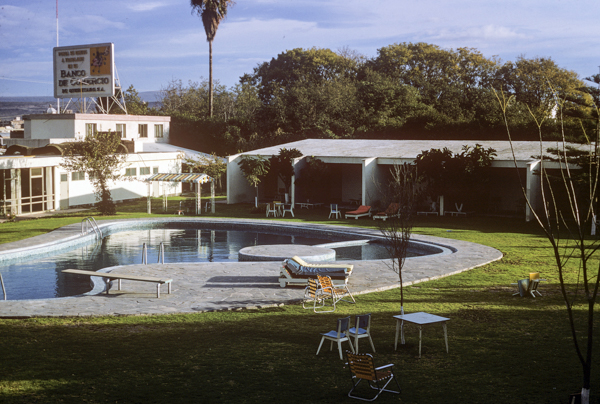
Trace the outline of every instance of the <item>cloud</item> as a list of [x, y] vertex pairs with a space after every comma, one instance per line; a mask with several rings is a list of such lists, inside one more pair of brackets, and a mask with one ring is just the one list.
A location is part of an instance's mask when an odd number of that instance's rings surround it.
[[155, 10], [155, 9], [164, 7], [169, 6], [169, 4], [164, 2], [160, 2], [156, 1], [157, 2], [143, 2], [135, 4], [130, 4], [126, 6], [128, 9], [137, 12], [143, 12]]
[[51, 43], [52, 39], [55, 38], [55, 19], [49, 19], [44, 15], [28, 9], [21, 7], [6, 5], [0, 6], [0, 49], [20, 49], [24, 47], [28, 48]]
[[509, 40], [526, 39], [530, 37], [530, 35], [513, 27], [500, 26], [491, 24], [492, 25], [488, 25], [465, 28], [453, 28], [441, 30], [434, 33], [430, 32], [428, 37], [435, 40], [440, 39], [446, 41], [483, 41], [500, 41]]
[[100, 32], [112, 29], [117, 29], [121, 30], [126, 28], [126, 24], [122, 22], [117, 22], [99, 15], [79, 15], [75, 16], [69, 16], [64, 23], [64, 26], [68, 31], [79, 34], [84, 33]]

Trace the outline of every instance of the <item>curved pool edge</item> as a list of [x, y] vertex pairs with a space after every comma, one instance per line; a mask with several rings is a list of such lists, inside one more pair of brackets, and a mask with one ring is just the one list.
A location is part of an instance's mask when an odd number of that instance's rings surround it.
[[[96, 282], [93, 292], [79, 296], [48, 299], [0, 301], [0, 317], [5, 318], [168, 314], [269, 307], [296, 302], [302, 298], [303, 288], [280, 288], [278, 280], [280, 262], [234, 262], [230, 263], [210, 263], [131, 265], [106, 268], [102, 272], [116, 270], [134, 275], [159, 276], [173, 278], [173, 292], [169, 295], [163, 292], [157, 300], [154, 285], [144, 282], [123, 282], [123, 292], [111, 289], [110, 295], [102, 294], [104, 281]], [[502, 253], [494, 248], [464, 241], [414, 234], [412, 240], [445, 247], [454, 252], [450, 254], [440, 254], [406, 260], [403, 276], [405, 286], [456, 274], [484, 265], [502, 258]], [[337, 232], [342, 231], [355, 237], [380, 237], [379, 230], [336, 225], [247, 219], [183, 218], [162, 218], [158, 219], [131, 219], [99, 221], [99, 227], [104, 230], [125, 226], [129, 228], [135, 223], [164, 222], [194, 222], [239, 223], [261, 227], [282, 227], [324, 232]], [[389, 268], [390, 259], [369, 261], [352, 261], [355, 268], [348, 284], [353, 294], [357, 295], [390, 289], [398, 287], [398, 275]], [[0, 246], [0, 256], [12, 253], [24, 253], [28, 250], [80, 241], [80, 224], [66, 226], [44, 235], [33, 237], [20, 246], [18, 242], [8, 244], [17, 248], [6, 248], [6, 244]]]

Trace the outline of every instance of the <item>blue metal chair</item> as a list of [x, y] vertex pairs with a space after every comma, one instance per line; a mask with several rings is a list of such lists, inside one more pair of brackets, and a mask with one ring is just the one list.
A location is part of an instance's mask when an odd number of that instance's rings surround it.
[[355, 327], [350, 328], [348, 332], [349, 336], [354, 339], [354, 345], [356, 353], [358, 353], [359, 339], [362, 338], [368, 338], [372, 348], [373, 352], [376, 352], [371, 336], [370, 332], [371, 320], [371, 313], [363, 315], [357, 315], [355, 321]]
[[341, 216], [341, 213], [338, 208], [338, 205], [336, 204], [330, 204], [330, 212], [329, 217], [330, 219], [333, 214], [338, 220]]
[[347, 340], [350, 345], [350, 347], [353, 353], [354, 349], [351, 341], [348, 335], [348, 331], [350, 323], [350, 316], [337, 320], [337, 330], [333, 330], [326, 333], [322, 333], [321, 341], [316, 354], [318, 355], [321, 348], [323, 344], [326, 339], [331, 341], [330, 346], [330, 352], [333, 348], [333, 341], [337, 342], [339, 351], [340, 359], [343, 360], [343, 356], [341, 344]]

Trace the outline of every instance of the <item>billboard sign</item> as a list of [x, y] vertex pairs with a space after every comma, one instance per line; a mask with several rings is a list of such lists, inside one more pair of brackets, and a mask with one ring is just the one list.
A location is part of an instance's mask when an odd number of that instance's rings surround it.
[[109, 43], [99, 44], [59, 47], [55, 47], [53, 51], [54, 81], [54, 98], [62, 98], [105, 97], [113, 96], [115, 91], [114, 68], [114, 43]]

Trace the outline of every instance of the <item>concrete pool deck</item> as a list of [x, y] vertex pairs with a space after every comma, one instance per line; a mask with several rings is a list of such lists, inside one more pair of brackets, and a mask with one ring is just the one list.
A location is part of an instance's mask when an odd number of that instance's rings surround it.
[[[172, 293], [161, 290], [161, 297], [157, 299], [155, 284], [122, 280], [122, 290], [118, 291], [115, 284], [108, 295], [104, 293], [52, 299], [0, 301], [0, 317], [6, 318], [169, 314], [270, 307], [299, 302], [302, 298], [304, 290], [301, 286], [281, 288], [278, 281], [281, 262], [205, 262], [199, 263], [177, 263], [117, 266], [109, 269], [119, 273], [144, 276], [173, 278]], [[501, 259], [503, 254], [494, 248], [463, 241], [413, 234], [412, 240], [441, 245], [456, 252], [407, 259], [403, 271], [404, 286], [459, 273]], [[389, 260], [351, 261], [355, 268], [348, 282], [349, 290], [356, 296], [367, 293], [398, 287], [398, 275], [390, 269]], [[3, 257], [18, 255], [26, 256], [35, 250], [42, 250], [65, 243], [82, 243], [86, 236], [81, 236], [81, 224], [63, 227], [47, 234], [12, 243], [0, 244], [0, 262]], [[381, 237], [379, 230], [342, 226], [278, 221], [232, 219], [194, 218], [185, 221], [220, 223], [240, 223], [262, 226], [266, 224], [327, 233], [342, 231], [357, 237]], [[116, 225], [129, 227], [143, 220], [103, 221], [99, 222], [101, 230]], [[169, 218], [170, 223], [185, 219]]]

